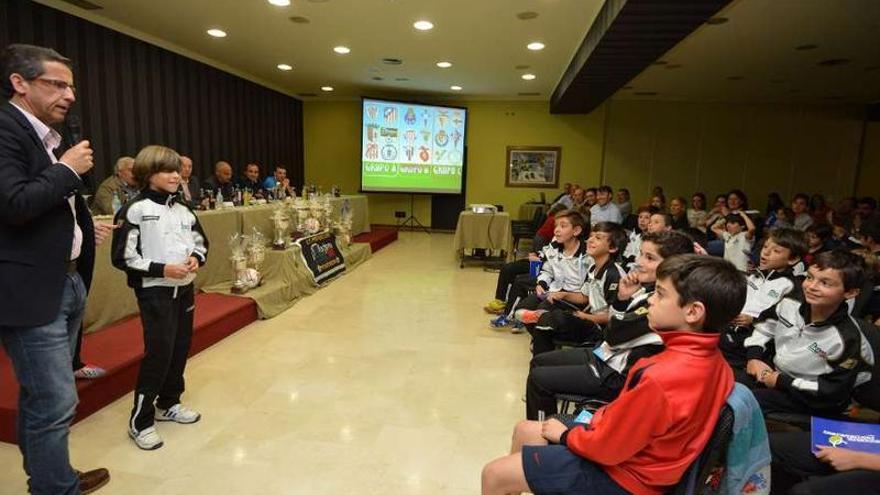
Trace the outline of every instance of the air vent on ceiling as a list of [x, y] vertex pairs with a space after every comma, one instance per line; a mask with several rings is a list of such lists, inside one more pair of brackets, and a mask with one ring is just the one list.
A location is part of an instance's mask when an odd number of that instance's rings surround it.
[[377, 81], [383, 81], [384, 79], [384, 78], [379, 76], [376, 76], [372, 77], [372, 80]]
[[531, 20], [536, 18], [540, 15], [536, 12], [532, 11], [525, 11], [516, 14], [516, 17], [521, 20]]
[[394, 81], [402, 82], [406, 82], [410, 80], [409, 78], [405, 77], [399, 77], [394, 79], [396, 80]]
[[288, 19], [294, 23], [301, 24], [307, 24], [311, 22], [308, 18], [301, 16], [293, 16]]
[[388, 57], [390, 58], [383, 58], [381, 59], [382, 63], [387, 65], [398, 66], [403, 64], [403, 60], [398, 58], [392, 58]]
[[845, 65], [850, 63], [850, 59], [838, 58], [833, 59], [828, 59], [818, 62], [819, 66], [829, 67]]
[[540, 96], [540, 93], [538, 92], [521, 92], [517, 94], [520, 96], [527, 97]]
[[86, 0], [60, 0], [64, 2], [86, 10], [99, 10], [103, 9], [103, 7], [94, 3], [90, 2]]
[[516, 65], [515, 68], [517, 70], [525, 70], [530, 68], [530, 65], [524, 64], [520, 64], [522, 65]]

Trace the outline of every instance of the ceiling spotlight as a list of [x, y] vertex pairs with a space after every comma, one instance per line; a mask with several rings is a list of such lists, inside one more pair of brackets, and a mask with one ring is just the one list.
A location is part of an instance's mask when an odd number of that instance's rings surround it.
[[290, 71], [294, 68], [291, 65], [282, 63], [283, 64], [278, 64], [277, 67], [279, 70], [286, 71]]
[[322, 85], [321, 90], [325, 92], [330, 92], [334, 91], [334, 88], [331, 86], [323, 86]]
[[452, 65], [452, 63], [447, 61], [441, 61], [436, 63], [436, 66], [440, 68], [450, 68]]
[[536, 79], [536, 75], [532, 74], [524, 74], [520, 77], [522, 77], [522, 79], [529, 81]]
[[269, 3], [276, 6], [285, 7], [290, 5], [290, 0], [268, 0]]
[[222, 30], [214, 28], [215, 29], [211, 29], [207, 30], [207, 34], [208, 34], [213, 37], [219, 38], [223, 38], [227, 36], [226, 32]]
[[351, 52], [350, 48], [349, 48], [345, 46], [337, 46], [333, 48], [333, 51], [337, 53], [338, 54], [347, 54]]
[[450, 89], [454, 91], [461, 91], [462, 89], [462, 87], [461, 86], [453, 85], [454, 86], [450, 86]]
[[539, 51], [545, 48], [545, 44], [540, 42], [535, 41], [537, 42], [532, 42], [527, 45], [527, 49], [534, 51]]
[[416, 21], [413, 25], [415, 29], [422, 31], [427, 31], [433, 29], [434, 25], [430, 22], [425, 20]]

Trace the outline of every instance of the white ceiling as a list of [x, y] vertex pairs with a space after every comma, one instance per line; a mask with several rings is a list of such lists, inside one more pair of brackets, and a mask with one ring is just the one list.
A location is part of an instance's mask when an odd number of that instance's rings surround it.
[[[624, 99], [645, 98], [667, 100], [726, 101], [815, 101], [869, 103], [880, 101], [880, 0], [736, 0], [717, 15], [730, 19], [726, 24], [704, 25], [660, 58], [668, 64], [650, 66], [628, 84], [631, 88], [618, 91], [614, 98]], [[849, 63], [833, 66], [822, 66], [817, 63], [830, 59], [848, 59]], [[818, 45], [813, 50], [795, 50], [800, 45]], [[656, 96], [638, 96], [635, 92], [658, 92]], [[681, 64], [680, 68], [669, 68], [669, 64]]]
[[[602, 0], [293, 0], [290, 7], [276, 7], [263, 0], [90, 0], [104, 9], [88, 12], [56, 0], [37, 0], [43, 3], [162, 45], [291, 94], [314, 93], [320, 98], [358, 98], [363, 95], [427, 95], [474, 99], [548, 99], [602, 5]], [[427, 33], [418, 31], [411, 25], [419, 19], [429, 19], [436, 27]], [[204, 31], [217, 27], [229, 33], [223, 40], [210, 37]], [[546, 43], [546, 49], [534, 53], [525, 47], [531, 40]], [[384, 57], [403, 58], [402, 66], [392, 67], [379, 61]], [[528, 10], [540, 14], [533, 20], [519, 20], [515, 14]], [[332, 52], [336, 45], [347, 45], [353, 52], [344, 56]], [[442, 59], [453, 62], [453, 68], [439, 69], [434, 64]], [[280, 72], [276, 67], [280, 62], [294, 66], [291, 72]], [[296, 24], [289, 17], [302, 16], [310, 20], [309, 24]], [[520, 75], [533, 72], [538, 79], [524, 82]], [[336, 89], [332, 94], [322, 93], [320, 87], [328, 84]], [[450, 91], [451, 84], [464, 87], [460, 94]], [[539, 93], [530, 97], [519, 93]]]

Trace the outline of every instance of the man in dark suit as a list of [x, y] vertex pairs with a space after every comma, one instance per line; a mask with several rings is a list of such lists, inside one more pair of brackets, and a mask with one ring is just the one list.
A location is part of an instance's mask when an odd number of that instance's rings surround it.
[[193, 162], [188, 156], [180, 155], [181, 166], [179, 191], [182, 197], [190, 207], [195, 207], [201, 201], [201, 185], [198, 177], [193, 174]]
[[53, 151], [61, 145], [61, 135], [50, 126], [62, 123], [75, 99], [70, 61], [53, 50], [29, 45], [10, 45], [0, 55], [0, 86], [5, 100], [0, 106], [0, 339], [13, 364], [20, 387], [18, 419], [18, 439], [31, 494], [76, 494], [92, 490], [108, 481], [110, 475], [103, 469], [85, 473], [74, 472], [69, 462], [68, 443], [69, 426], [75, 414], [77, 395], [71, 363], [77, 336], [82, 320], [94, 262], [95, 243], [103, 240], [113, 227], [108, 224], [94, 225], [80, 191], [83, 186], [81, 177], [93, 167], [92, 153], [87, 140], [73, 146], [58, 159]]

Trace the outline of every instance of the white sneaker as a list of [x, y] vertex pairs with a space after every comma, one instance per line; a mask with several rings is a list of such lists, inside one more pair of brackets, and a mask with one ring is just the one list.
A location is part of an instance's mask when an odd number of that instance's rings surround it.
[[163, 441], [153, 425], [139, 432], [133, 430], [129, 430], [129, 435], [140, 449], [145, 450], [155, 450], [163, 446]]
[[201, 417], [199, 413], [189, 409], [178, 403], [166, 410], [156, 408], [156, 412], [155, 419], [159, 421], [171, 421], [183, 424], [191, 424], [199, 421]]

